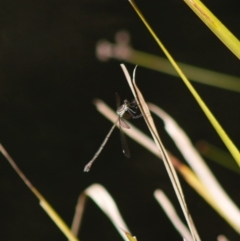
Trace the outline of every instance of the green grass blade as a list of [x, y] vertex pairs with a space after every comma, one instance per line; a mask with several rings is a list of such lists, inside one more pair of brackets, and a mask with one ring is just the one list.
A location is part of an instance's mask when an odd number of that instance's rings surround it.
[[141, 19], [153, 37], [157, 43], [169, 60], [184, 82], [187, 87], [194, 97], [211, 123], [218, 134], [239, 166], [240, 166], [240, 154], [238, 149], [237, 148], [228, 136], [224, 130], [211, 112], [199, 95], [189, 81], [185, 75], [181, 70], [175, 61], [154, 32], [144, 17], [134, 2], [129, 0], [134, 9]]
[[239, 59], [240, 57], [240, 43], [238, 39], [217, 19], [214, 15], [201, 1], [197, 0], [184, 0], [184, 1], [196, 14], [212, 31]]
[[[111, 58], [137, 65], [180, 78], [179, 75], [169, 62], [167, 58], [155, 55], [134, 49], [129, 45], [124, 45], [119, 42], [115, 44], [111, 43], [106, 40], [101, 40], [97, 42], [96, 51], [96, 55], [100, 61], [105, 61]], [[240, 92], [240, 77], [234, 76], [195, 66], [181, 62], [177, 61], [178, 65], [184, 72], [188, 76], [189, 80], [200, 83], [236, 92]]]
[[201, 140], [196, 143], [196, 147], [200, 154], [204, 156], [210, 160], [213, 161], [218, 164], [240, 175], [240, 170], [234, 161], [234, 160], [230, 154], [215, 146], [205, 141]]

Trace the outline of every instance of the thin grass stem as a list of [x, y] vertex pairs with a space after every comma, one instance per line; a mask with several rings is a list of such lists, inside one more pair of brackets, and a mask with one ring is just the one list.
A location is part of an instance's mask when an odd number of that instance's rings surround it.
[[67, 238], [71, 241], [79, 241], [72, 233], [71, 231], [63, 220], [40, 193], [32, 184], [29, 180], [20, 169], [16, 164], [15, 162], [7, 152], [4, 147], [0, 143], [0, 150], [10, 164], [16, 172], [28, 187], [39, 200], [41, 206], [53, 221]]
[[123, 64], [119, 65], [122, 67], [123, 71], [128, 82], [130, 88], [136, 100], [141, 111], [145, 121], [152, 136], [158, 149], [164, 163], [165, 167], [167, 171], [175, 192], [181, 207], [186, 220], [192, 235], [193, 239], [194, 240], [199, 241], [200, 239], [187, 206], [181, 186], [177, 175], [172, 163], [169, 158], [169, 157], [159, 136], [153, 120], [150, 113], [149, 109], [145, 101], [143, 96], [137, 86], [135, 80], [136, 70], [136, 66], [133, 73], [133, 77], [132, 81], [131, 78], [126, 68]]

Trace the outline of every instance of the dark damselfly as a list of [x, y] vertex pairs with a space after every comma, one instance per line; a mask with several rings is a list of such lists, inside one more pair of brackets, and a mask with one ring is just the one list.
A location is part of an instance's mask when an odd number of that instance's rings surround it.
[[89, 172], [92, 165], [103, 149], [107, 142], [110, 136], [118, 123], [120, 131], [120, 138], [124, 155], [129, 158], [130, 157], [130, 153], [124, 133], [122, 130], [122, 128], [130, 129], [130, 126], [125, 122], [124, 118], [127, 119], [136, 119], [142, 116], [142, 114], [137, 114], [138, 106], [136, 101], [129, 102], [128, 100], [124, 100], [123, 104], [121, 106], [120, 103], [120, 98], [118, 94], [116, 94], [116, 98], [117, 108], [116, 112], [118, 116], [117, 120], [114, 123], [104, 140], [100, 146], [98, 150], [90, 161], [86, 164], [84, 168], [84, 172]]

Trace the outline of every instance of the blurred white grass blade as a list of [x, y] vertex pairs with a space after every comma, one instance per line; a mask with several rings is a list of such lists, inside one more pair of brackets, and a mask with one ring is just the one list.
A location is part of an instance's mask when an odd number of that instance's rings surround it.
[[[147, 135], [143, 133], [138, 129], [131, 124], [132, 123], [127, 122], [127, 123], [130, 127], [130, 130], [124, 129], [123, 130], [126, 134], [138, 143], [145, 147], [145, 148], [158, 157], [161, 158], [159, 151], [156, 146], [152, 139], [150, 139]], [[112, 122], [114, 122], [116, 118], [116, 113], [111, 109], [102, 101], [98, 99], [93, 103], [96, 105], [98, 111], [102, 114]]]
[[227, 239], [224, 235], [220, 235], [217, 237], [217, 241], [229, 241], [229, 239]]
[[[106, 61], [111, 58], [116, 59], [120, 61], [124, 60], [126, 62], [141, 66], [167, 74], [180, 78], [178, 74], [166, 58], [139, 51], [134, 49], [130, 46], [126, 40], [117, 40], [115, 45], [106, 40], [99, 40], [96, 46], [96, 54], [99, 60]], [[186, 64], [187, 63], [177, 62], [179, 66], [186, 74], [190, 80], [203, 84], [238, 92], [240, 92], [240, 79], [239, 77], [226, 74], [194, 66]], [[124, 32], [122, 30], [116, 34], [116, 36], [124, 34]], [[119, 37], [116, 38], [119, 39]]]
[[158, 189], [154, 191], [154, 196], [163, 209], [166, 214], [172, 223], [173, 225], [180, 234], [183, 237], [188, 241], [192, 241], [192, 237], [188, 229], [187, 228], [178, 216], [175, 209], [174, 208], [170, 201], [167, 197], [162, 190]]
[[102, 185], [98, 184], [94, 184], [92, 185], [86, 189], [84, 191], [79, 197], [72, 225], [72, 231], [76, 236], [80, 227], [82, 216], [86, 199], [86, 196], [92, 199], [95, 203], [105, 214], [111, 221], [116, 228], [119, 233], [125, 241], [129, 241], [123, 230], [125, 230], [129, 233], [129, 230], [122, 217], [118, 209], [116, 204], [113, 199], [107, 191]]
[[192, 144], [189, 138], [173, 119], [165, 112], [157, 106], [153, 104], [149, 103], [149, 107], [151, 110], [153, 112], [164, 121], [166, 130], [169, 135], [173, 140], [179, 149], [186, 160], [192, 168], [196, 174], [208, 190], [209, 192], [215, 200], [217, 205], [228, 219], [234, 224], [236, 231], [240, 232], [240, 211], [238, 208], [226, 193], [216, 179], [200, 155]]
[[142, 113], [143, 116], [148, 127], [157, 146], [159, 151], [159, 155], [161, 154], [162, 158], [172, 184], [185, 217], [194, 240], [198, 241], [200, 239], [186, 204], [182, 189], [175, 170], [161, 141], [152, 118], [148, 107], [140, 91], [137, 86], [135, 81], [136, 67], [135, 68], [133, 74], [133, 80], [131, 80], [131, 78], [125, 66], [125, 65], [122, 64], [120, 65], [123, 70], [129, 85]]
[[[239, 227], [234, 223], [233, 223], [229, 217], [225, 215], [226, 212], [222, 213], [222, 209], [221, 209], [217, 206], [216, 205], [216, 201], [209, 193], [209, 192], [196, 175], [187, 167], [183, 164], [177, 164], [177, 166], [176, 166], [185, 179], [195, 190], [197, 192], [229, 223], [238, 233]], [[150, 137], [143, 133], [129, 122], [127, 122], [130, 127], [130, 131], [126, 129], [122, 130], [131, 138], [144, 147], [149, 151], [156, 156], [160, 158], [158, 149], [157, 148], [153, 140], [149, 138]], [[111, 109], [102, 101], [98, 99], [96, 99], [94, 103], [95, 104], [98, 111], [104, 116], [112, 122], [114, 122], [115, 121], [117, 116], [115, 112]], [[176, 157], [174, 157], [170, 152], [169, 155], [171, 159], [176, 161]]]
[[2, 145], [1, 143], [0, 146], [0, 151], [5, 157], [9, 163], [23, 181], [27, 186], [39, 200], [41, 206], [44, 210], [58, 227], [67, 238], [71, 241], [79, 241], [73, 234], [67, 225], [58, 214], [51, 206], [38, 190], [34, 187], [30, 181], [21, 170], [17, 165], [15, 162]]

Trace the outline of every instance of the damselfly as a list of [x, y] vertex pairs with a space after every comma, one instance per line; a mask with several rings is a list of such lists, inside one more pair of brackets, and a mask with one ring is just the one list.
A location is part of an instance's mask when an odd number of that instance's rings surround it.
[[129, 158], [130, 156], [130, 152], [127, 143], [126, 138], [122, 130], [122, 128], [130, 129], [130, 126], [125, 122], [123, 118], [128, 119], [132, 118], [133, 120], [142, 116], [142, 114], [137, 114], [138, 106], [136, 101], [129, 102], [128, 100], [124, 100], [123, 104], [120, 107], [120, 98], [118, 94], [116, 94], [117, 109], [116, 112], [118, 116], [117, 120], [114, 123], [104, 140], [98, 150], [90, 161], [86, 164], [84, 168], [84, 172], [89, 172], [92, 165], [103, 149], [110, 136], [118, 123], [120, 131], [120, 136], [122, 147], [123, 152], [125, 156]]

